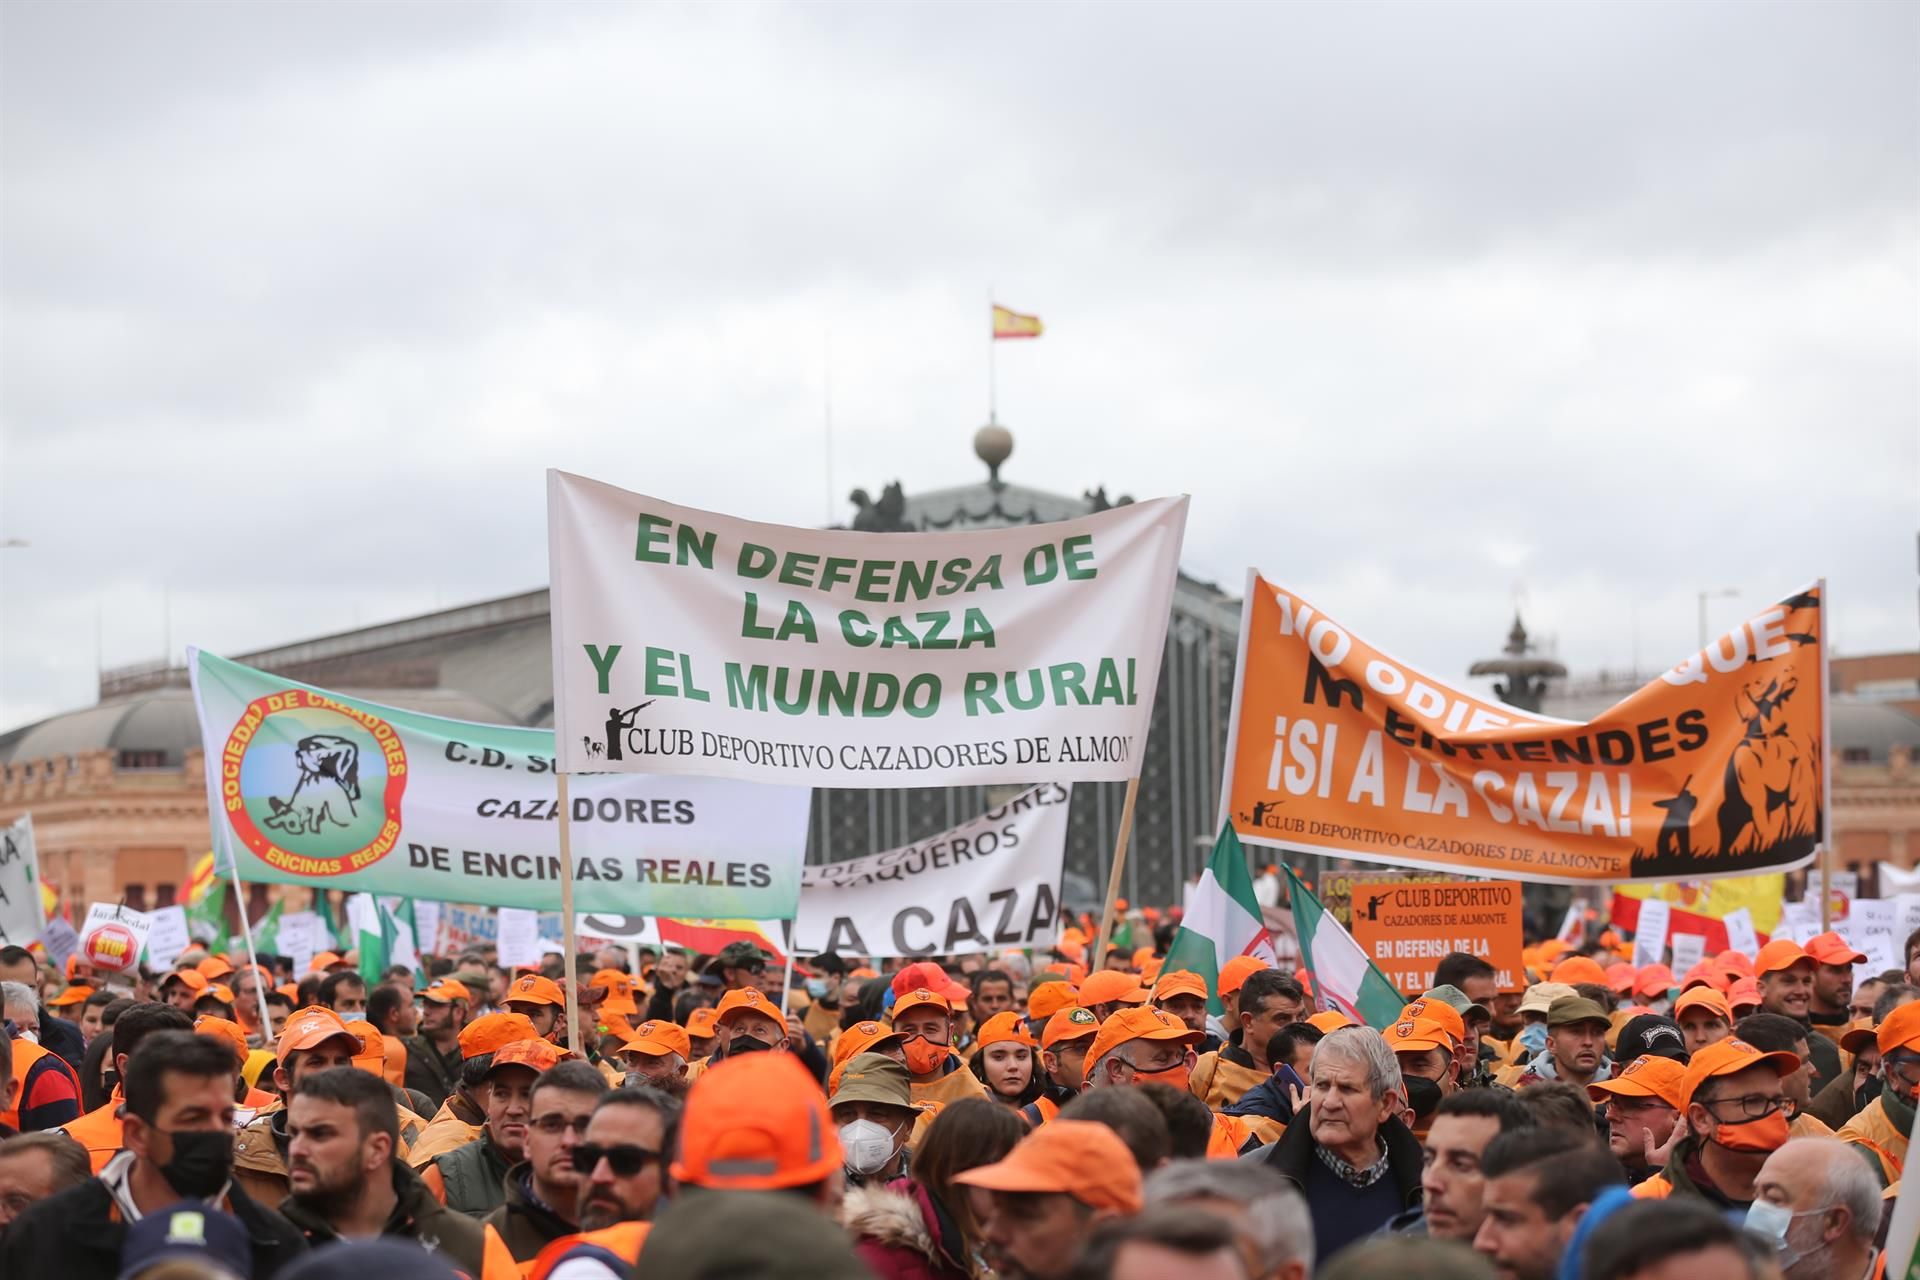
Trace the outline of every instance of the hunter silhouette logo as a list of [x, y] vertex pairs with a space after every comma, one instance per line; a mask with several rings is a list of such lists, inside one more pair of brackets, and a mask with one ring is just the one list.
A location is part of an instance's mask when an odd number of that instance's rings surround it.
[[405, 748], [395, 728], [379, 715], [312, 690], [292, 689], [253, 700], [235, 725], [221, 753], [221, 800], [233, 830], [247, 849], [276, 868], [305, 876], [333, 876], [363, 869], [388, 854], [398, 844], [402, 801], [408, 770]]
[[589, 736], [583, 736], [583, 741], [589, 756], [614, 761], [624, 760], [623, 743], [626, 733], [632, 728], [639, 713], [654, 703], [658, 699], [650, 699], [630, 708], [610, 707], [606, 718], [603, 741], [597, 741]]

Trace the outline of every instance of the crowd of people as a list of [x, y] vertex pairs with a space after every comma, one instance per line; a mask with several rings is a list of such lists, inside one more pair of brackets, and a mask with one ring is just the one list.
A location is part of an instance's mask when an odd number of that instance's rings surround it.
[[1920, 1082], [1920, 932], [1906, 941], [1906, 967], [1855, 984], [1861, 957], [1837, 933], [1716, 955], [1685, 974], [1627, 963], [1615, 936], [1529, 946], [1523, 980], [1504, 984], [1486, 960], [1453, 952], [1390, 1022], [1368, 1027], [1315, 992], [1311, 976], [1243, 956], [1212, 974], [1163, 970], [1174, 927], [1163, 921], [1151, 945], [1093, 956], [1079, 928], [1054, 951], [880, 963], [825, 954], [788, 968], [746, 941], [709, 956], [611, 946], [581, 957], [571, 1026], [562, 957], [509, 972], [486, 947], [364, 977], [347, 954], [323, 953], [299, 976], [282, 957], [186, 953], [168, 972], [111, 976], [0, 948], [0, 990], [10, 1051], [0, 1054], [0, 1276], [96, 1280], [376, 1280], [380, 1277], [876, 1276], [886, 1280], [1388, 1277], [1874, 1280], [1903, 1170]]

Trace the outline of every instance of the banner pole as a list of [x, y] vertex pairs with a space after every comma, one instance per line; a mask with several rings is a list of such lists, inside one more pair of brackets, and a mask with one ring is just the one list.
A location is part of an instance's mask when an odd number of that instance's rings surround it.
[[1831, 688], [1829, 659], [1831, 639], [1828, 625], [1830, 616], [1827, 597], [1828, 585], [1824, 577], [1817, 580], [1820, 617], [1820, 654], [1821, 744], [1820, 748], [1821, 788], [1821, 830], [1820, 859], [1822, 871], [1821, 923], [1823, 933], [1832, 929], [1831, 906], [1834, 867], [1832, 793], [1830, 708]]
[[1116, 903], [1129, 848], [1131, 830], [1141, 775], [1137, 772], [1128, 782], [1116, 836], [1116, 843], [1111, 866], [1102, 918], [1096, 941], [1096, 950], [1088, 966], [1089, 975], [1104, 968], [1107, 944], [1113, 928]]
[[571, 808], [569, 794], [569, 773], [559, 770], [556, 775], [560, 808], [559, 843], [562, 876], [561, 901], [566, 1008], [568, 1046], [578, 1052], [583, 1059], [588, 1055], [587, 1047], [571, 1043], [579, 1035], [576, 925], [574, 909], [574, 880], [571, 850]]
[[[236, 860], [229, 857], [229, 865], [232, 885], [246, 947], [250, 976], [255, 985], [256, 1004], [267, 1048], [273, 1047], [274, 1037], [270, 1011], [260, 984], [257, 956], [246, 904], [246, 900]], [[218, 872], [218, 859], [216, 855], [216, 875]]]
[[788, 1006], [790, 997], [794, 967], [794, 954], [793, 939], [789, 937], [787, 943], [787, 951], [781, 996], [780, 1009], [783, 1021], [789, 1014]]

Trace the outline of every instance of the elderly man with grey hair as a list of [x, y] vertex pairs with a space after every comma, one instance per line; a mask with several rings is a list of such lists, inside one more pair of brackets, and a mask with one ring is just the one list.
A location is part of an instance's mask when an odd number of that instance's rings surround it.
[[1305, 1280], [1313, 1271], [1314, 1239], [1306, 1204], [1292, 1184], [1269, 1168], [1242, 1163], [1194, 1159], [1173, 1162], [1156, 1169], [1146, 1180], [1144, 1192], [1146, 1206], [1195, 1211], [1222, 1219], [1232, 1230], [1251, 1280]]
[[1755, 1195], [1746, 1220], [1747, 1229], [1772, 1244], [1786, 1280], [1860, 1280], [1875, 1273], [1878, 1264], [1874, 1245], [1883, 1207], [1882, 1190], [1874, 1170], [1851, 1145], [1828, 1137], [1792, 1139], [1770, 1155], [1755, 1178]]
[[1364, 1026], [1338, 1029], [1316, 1044], [1310, 1066], [1306, 1108], [1290, 1123], [1280, 1141], [1243, 1157], [1246, 1162], [1264, 1164], [1293, 1183], [1306, 1199], [1318, 1256], [1324, 1261], [1349, 1244], [1373, 1233], [1401, 1212], [1419, 1202], [1423, 1159], [1420, 1143], [1398, 1116], [1406, 1107], [1406, 1090], [1394, 1052], [1378, 1032]]
[[9, 1052], [15, 1088], [13, 1106], [0, 1115], [0, 1135], [13, 1128], [23, 1132], [51, 1129], [71, 1122], [80, 1116], [80, 1088], [78, 1076], [67, 1062], [41, 1045], [42, 1013], [34, 988], [20, 982], [0, 981], [0, 1008], [11, 1040], [0, 1045]]

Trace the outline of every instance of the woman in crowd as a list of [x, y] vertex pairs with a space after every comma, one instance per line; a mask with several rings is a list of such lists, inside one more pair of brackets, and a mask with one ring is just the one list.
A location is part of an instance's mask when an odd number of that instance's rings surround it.
[[1027, 1031], [1019, 1014], [1009, 1011], [994, 1015], [980, 1026], [976, 1039], [977, 1050], [970, 1063], [972, 1073], [986, 1085], [992, 1097], [1016, 1111], [1041, 1096], [1045, 1084], [1036, 1068], [1035, 1053], [1037, 1043]]
[[983, 1238], [965, 1189], [952, 1183], [957, 1174], [1004, 1159], [1028, 1130], [1012, 1109], [986, 1098], [969, 1098], [945, 1105], [914, 1150], [911, 1177], [885, 1186], [848, 1190], [841, 1218], [855, 1240], [857, 1254], [880, 1280], [975, 1280], [987, 1274], [981, 1260]]

